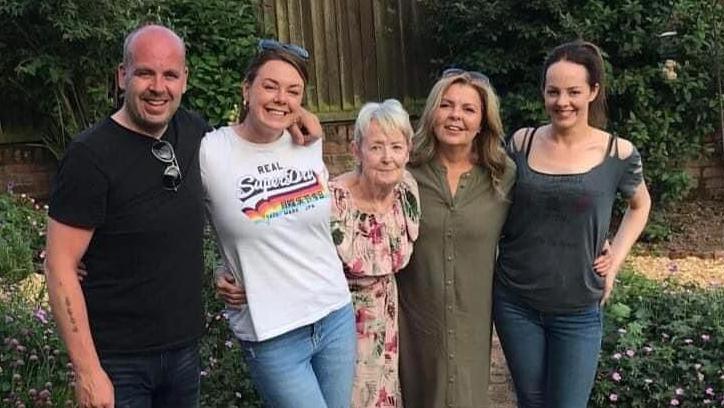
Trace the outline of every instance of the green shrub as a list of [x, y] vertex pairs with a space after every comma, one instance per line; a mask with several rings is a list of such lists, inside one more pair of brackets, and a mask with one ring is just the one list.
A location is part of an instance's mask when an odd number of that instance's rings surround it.
[[33, 296], [15, 285], [2, 285], [0, 289], [0, 360], [0, 405], [4, 407], [37, 406], [45, 406], [48, 401], [54, 406], [63, 406], [74, 398], [71, 386], [74, 376], [66, 351], [56, 333], [56, 327], [48, 311], [38, 302], [28, 298]]
[[0, 193], [0, 284], [10, 284], [19, 282], [30, 274], [41, 270], [45, 236], [46, 215], [45, 207], [41, 207], [35, 200], [23, 194], [19, 195], [8, 193]]
[[120, 59], [123, 34], [133, 26], [132, 11], [136, 2], [129, 4], [112, 0], [72, 0], [64, 1], [42, 0], [6, 0], [0, 3], [0, 40], [0, 105], [21, 117], [8, 116], [7, 121], [19, 120], [39, 133], [45, 145], [56, 157], [60, 157], [71, 137], [111, 112], [113, 106], [114, 86], [114, 71]]
[[[487, 73], [501, 96], [504, 123], [510, 132], [522, 126], [538, 125], [545, 121], [540, 91], [540, 71], [546, 52], [559, 44], [580, 37], [600, 45], [606, 54], [609, 88], [610, 131], [631, 140], [642, 152], [647, 180], [656, 202], [666, 202], [683, 198], [689, 187], [689, 180], [682, 168], [687, 161], [702, 152], [702, 139], [713, 132], [719, 118], [715, 76], [716, 65], [724, 62], [724, 3], [717, 1], [685, 0], [570, 0], [511, 2], [484, 0], [423, 0], [421, 3], [428, 18], [424, 26], [437, 51], [436, 63], [441, 66], [454, 63]], [[677, 79], [668, 81], [661, 72], [666, 58], [677, 60]], [[660, 39], [659, 33], [674, 30], [679, 34], [672, 38]]]
[[257, 32], [253, 0], [230, 1], [226, 0], [137, 0], [126, 2], [107, 0], [7, 0], [0, 3], [0, 21], [9, 23], [0, 24], [0, 102], [3, 111], [12, 113], [1, 117], [15, 125], [27, 125], [40, 135], [44, 145], [58, 158], [62, 155], [69, 140], [78, 133], [113, 112], [119, 102], [119, 94], [116, 88], [115, 71], [121, 60], [124, 35], [142, 22], [160, 22], [177, 30], [187, 41], [190, 72], [189, 86], [183, 105], [205, 116], [213, 125], [224, 124], [233, 116], [240, 99], [241, 75], [249, 58], [255, 51]]
[[606, 312], [603, 347], [596, 382], [591, 400], [594, 407], [659, 407], [670, 406], [693, 407], [719, 406], [724, 404], [724, 289], [706, 290], [681, 286], [668, 282], [654, 282], [628, 271], [623, 271]]
[[255, 408], [263, 406], [252, 384], [246, 367], [242, 360], [242, 356], [239, 344], [228, 326], [228, 321], [223, 313], [224, 303], [216, 297], [213, 284], [213, 269], [219, 262], [218, 248], [208, 231], [204, 249], [206, 268], [206, 276], [204, 290], [204, 296], [206, 301], [207, 315], [206, 323], [207, 331], [201, 345], [202, 371], [202, 379], [201, 406], [206, 407]]

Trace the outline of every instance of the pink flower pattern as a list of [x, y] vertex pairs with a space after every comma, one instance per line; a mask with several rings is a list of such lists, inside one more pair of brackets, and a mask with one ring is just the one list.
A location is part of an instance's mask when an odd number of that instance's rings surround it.
[[340, 183], [330, 182], [330, 190], [332, 194], [332, 233], [338, 254], [343, 262], [351, 293], [356, 315], [357, 343], [357, 363], [351, 408], [402, 407], [398, 369], [398, 318], [397, 287], [394, 274], [407, 264], [411, 256], [413, 243], [418, 233], [420, 210], [416, 183], [410, 174], [406, 172], [403, 180], [394, 191], [396, 199], [391, 210], [383, 214], [370, 214], [361, 211], [355, 207], [350, 191]]

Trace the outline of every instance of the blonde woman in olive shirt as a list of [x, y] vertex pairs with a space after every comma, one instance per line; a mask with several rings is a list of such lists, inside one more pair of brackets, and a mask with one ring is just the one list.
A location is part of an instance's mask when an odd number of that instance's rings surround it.
[[478, 408], [490, 406], [487, 400], [491, 327], [491, 296], [496, 246], [509, 205], [506, 195], [514, 180], [514, 165], [502, 148], [502, 127], [498, 110], [498, 99], [487, 78], [481, 73], [456, 70], [447, 70], [430, 92], [414, 141], [410, 171], [418, 182], [421, 206], [420, 230], [408, 268], [397, 274], [400, 300], [400, 373], [404, 406], [418, 408], [459, 407]]

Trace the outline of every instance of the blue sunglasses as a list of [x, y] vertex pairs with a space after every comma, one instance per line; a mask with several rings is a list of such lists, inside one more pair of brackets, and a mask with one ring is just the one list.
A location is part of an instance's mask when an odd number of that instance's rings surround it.
[[265, 51], [272, 50], [283, 51], [291, 54], [305, 61], [309, 60], [309, 52], [304, 48], [298, 45], [294, 44], [282, 43], [273, 39], [260, 39], [258, 45], [259, 51]]

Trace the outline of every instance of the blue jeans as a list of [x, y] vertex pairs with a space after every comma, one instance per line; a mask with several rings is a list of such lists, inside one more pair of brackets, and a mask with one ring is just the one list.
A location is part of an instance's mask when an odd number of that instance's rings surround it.
[[350, 404], [356, 357], [356, 335], [353, 309], [350, 303], [312, 324], [298, 328], [271, 339], [259, 342], [241, 341], [244, 357], [247, 364], [253, 381], [268, 407], [283, 408], [348, 408]]
[[496, 284], [494, 292], [494, 319], [496, 328], [515, 386], [519, 408], [586, 408], [595, 377], [602, 338], [602, 311], [598, 304], [580, 313], [558, 314], [542, 313], [526, 305], [508, 290]]
[[114, 387], [115, 407], [120, 408], [193, 408], [199, 406], [200, 370], [199, 344], [195, 342], [189, 346], [155, 353], [120, 355], [122, 354], [105, 355], [100, 358], [101, 365], [109, 377]]

